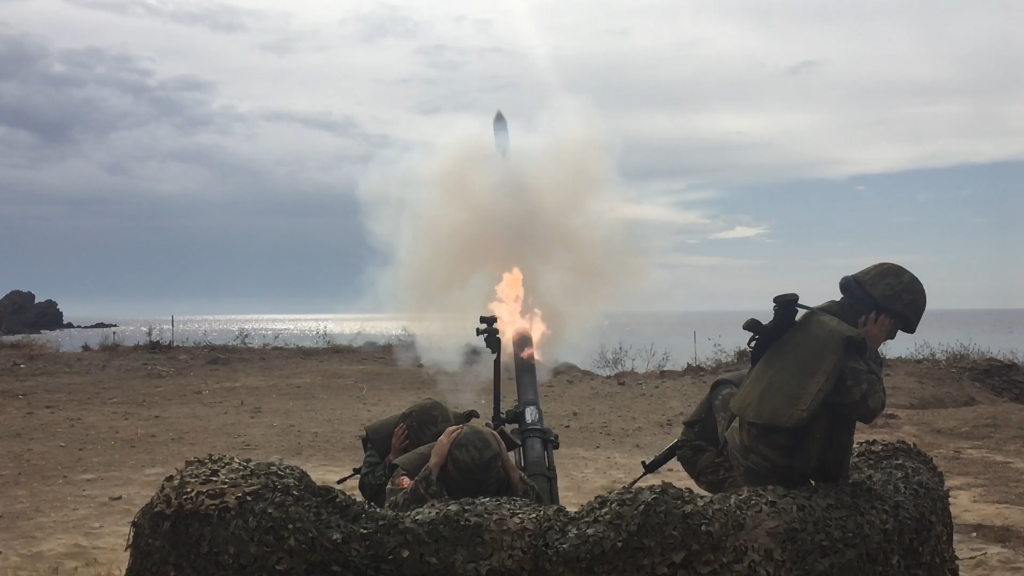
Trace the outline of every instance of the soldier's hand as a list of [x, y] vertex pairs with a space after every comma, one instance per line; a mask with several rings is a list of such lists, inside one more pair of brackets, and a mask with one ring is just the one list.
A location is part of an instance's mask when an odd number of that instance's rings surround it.
[[391, 442], [391, 450], [388, 458], [393, 462], [398, 458], [405, 454], [405, 451], [409, 443], [408, 430], [405, 424], [400, 424], [393, 434]]
[[881, 347], [884, 342], [890, 339], [894, 325], [894, 320], [886, 314], [877, 314], [873, 311], [869, 316], [863, 317], [858, 321], [858, 328], [864, 337], [868, 345], [877, 350]]
[[502, 467], [506, 474], [517, 473], [518, 471], [511, 456], [504, 443], [497, 431], [491, 430], [492, 433], [496, 441], [501, 448], [501, 453]]
[[451, 446], [454, 441], [462, 432], [463, 426], [459, 425], [447, 428], [441, 436], [436, 442], [432, 450], [428, 464], [434, 477], [436, 478], [441, 468], [445, 462]]
[[520, 488], [519, 483], [520, 477], [519, 470], [516, 466], [508, 450], [505, 449], [505, 445], [497, 431], [492, 430], [492, 433], [501, 448], [501, 452], [502, 468], [507, 478], [514, 490], [518, 492]]

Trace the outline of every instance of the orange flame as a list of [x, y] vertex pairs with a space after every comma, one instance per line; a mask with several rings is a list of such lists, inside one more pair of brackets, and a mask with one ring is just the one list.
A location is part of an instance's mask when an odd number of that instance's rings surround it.
[[535, 309], [523, 316], [524, 289], [523, 284], [523, 275], [518, 267], [514, 267], [511, 272], [504, 273], [501, 282], [495, 287], [497, 299], [488, 305], [489, 310], [498, 318], [497, 327], [502, 337], [504, 352], [511, 352], [513, 336], [520, 331], [526, 331], [531, 334], [533, 341], [533, 346], [523, 351], [522, 356], [526, 358], [541, 359], [539, 347], [542, 338], [549, 333], [542, 318], [542, 313]]

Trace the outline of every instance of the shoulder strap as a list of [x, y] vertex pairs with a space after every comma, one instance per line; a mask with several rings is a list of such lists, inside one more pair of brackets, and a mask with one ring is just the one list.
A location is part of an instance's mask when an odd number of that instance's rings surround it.
[[840, 320], [822, 312], [813, 310], [807, 312], [764, 356], [758, 364], [752, 368], [736, 396], [732, 399], [730, 407], [734, 414], [743, 420], [759, 424], [790, 428], [802, 426], [817, 410], [834, 385], [847, 350], [850, 346], [863, 349], [864, 341], [860, 333]]

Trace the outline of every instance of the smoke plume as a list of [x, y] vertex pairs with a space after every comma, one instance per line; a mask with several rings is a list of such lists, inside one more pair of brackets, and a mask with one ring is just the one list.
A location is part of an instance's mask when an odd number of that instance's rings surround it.
[[580, 350], [597, 342], [589, 337], [591, 330], [646, 272], [646, 251], [613, 208], [622, 202], [624, 190], [617, 175], [614, 146], [603, 130], [599, 117], [580, 105], [559, 104], [537, 118], [531, 131], [523, 120], [509, 116], [511, 139], [505, 159], [496, 149], [490, 119], [486, 115], [456, 127], [425, 150], [391, 153], [378, 159], [362, 179], [358, 191], [366, 221], [377, 247], [387, 255], [388, 263], [372, 271], [372, 303], [375, 307], [410, 315], [420, 357], [423, 363], [449, 369], [459, 367], [466, 343], [483, 343], [473, 335], [479, 315], [486, 314], [503, 274], [517, 266], [523, 271], [526, 299], [525, 311], [539, 308], [550, 331], [541, 347], [545, 360], [558, 359], [567, 349]]

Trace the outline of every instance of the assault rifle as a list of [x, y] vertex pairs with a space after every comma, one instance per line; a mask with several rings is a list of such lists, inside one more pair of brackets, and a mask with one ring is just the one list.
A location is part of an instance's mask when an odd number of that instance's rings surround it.
[[[501, 413], [501, 359], [502, 347], [496, 316], [481, 316], [479, 322], [486, 327], [476, 329], [477, 336], [483, 336], [487, 348], [494, 356], [493, 367], [493, 406], [491, 426], [502, 437], [507, 449], [514, 452], [517, 467], [538, 487], [546, 504], [560, 505], [554, 453], [559, 447], [558, 435], [544, 425], [543, 413], [541, 409], [532, 337], [529, 332], [521, 331], [513, 335], [513, 350], [517, 397], [517, 402], [511, 410]], [[516, 427], [510, 435], [503, 427], [515, 423]]]
[[631, 489], [641, 480], [645, 477], [655, 472], [664, 466], [669, 462], [677, 455], [679, 448], [679, 440], [676, 440], [666, 447], [660, 452], [649, 462], [645, 461], [641, 461], [643, 472], [626, 486]]
[[751, 350], [751, 369], [755, 366], [771, 346], [777, 342], [792, 328], [796, 321], [797, 309], [810, 310], [811, 308], [798, 302], [800, 297], [794, 293], [781, 294], [774, 298], [773, 318], [766, 324], [754, 318], [747, 319], [742, 326], [743, 330], [751, 332], [752, 336], [748, 340], [747, 345]]

